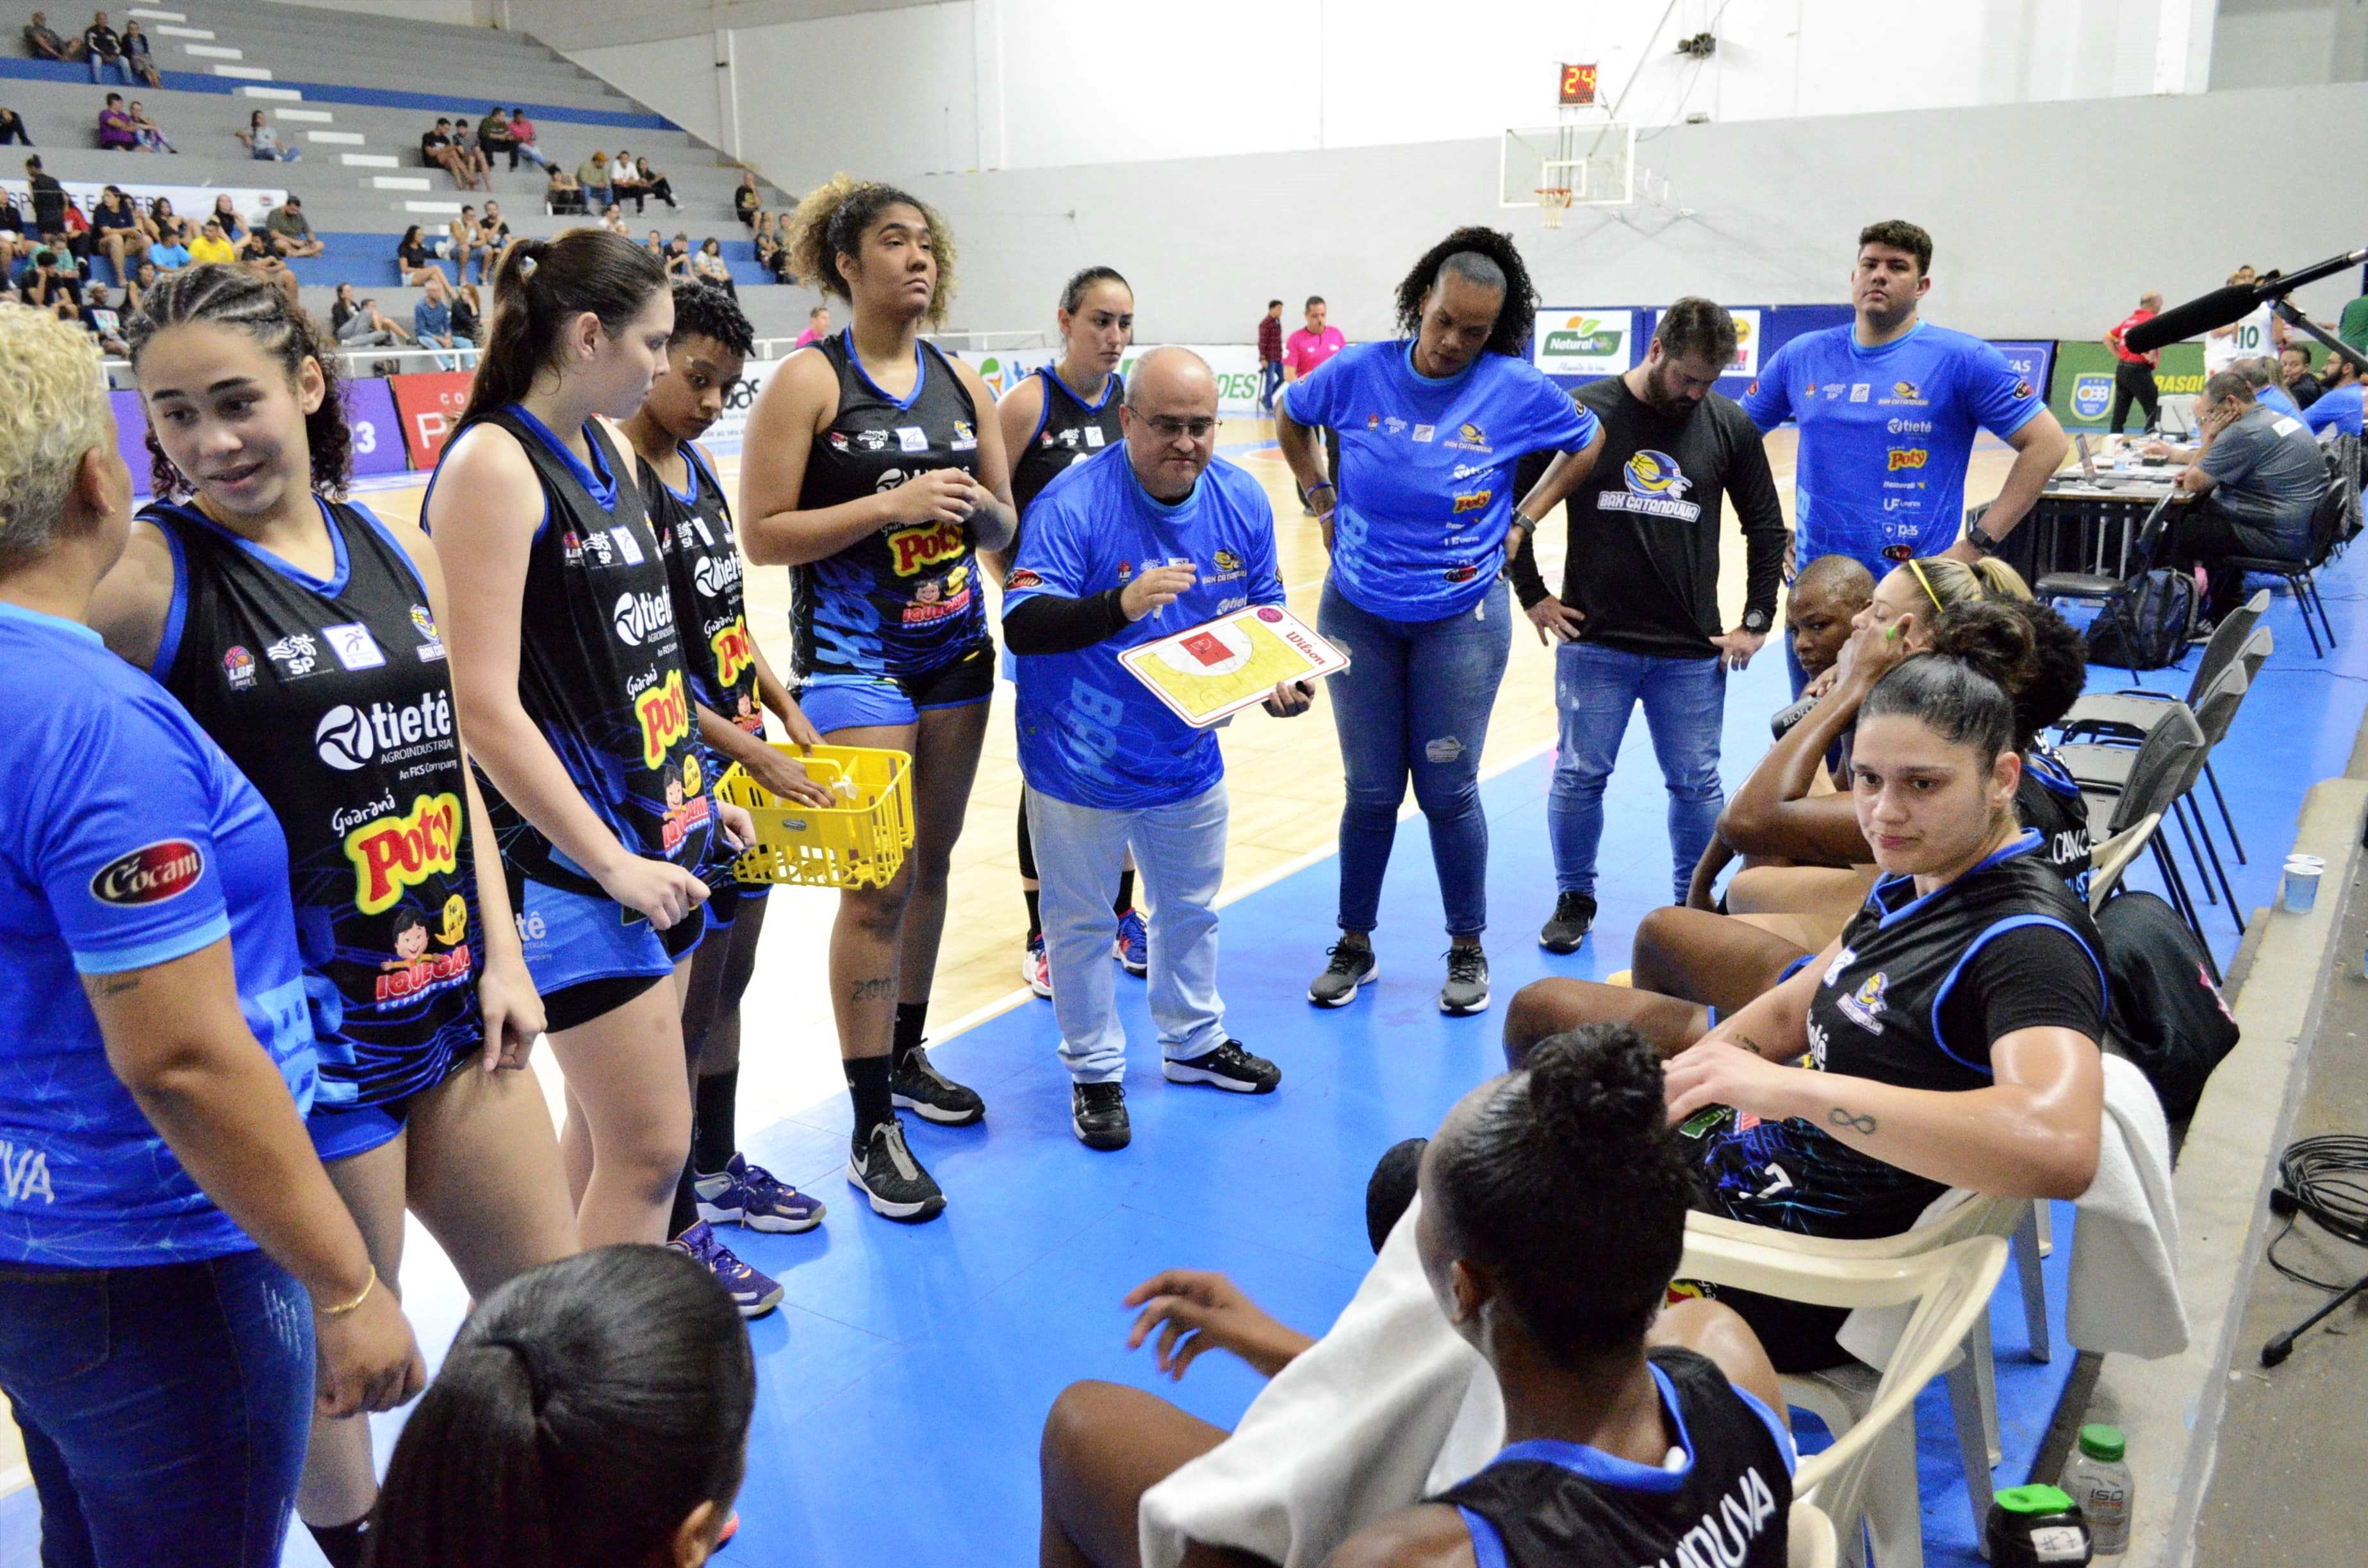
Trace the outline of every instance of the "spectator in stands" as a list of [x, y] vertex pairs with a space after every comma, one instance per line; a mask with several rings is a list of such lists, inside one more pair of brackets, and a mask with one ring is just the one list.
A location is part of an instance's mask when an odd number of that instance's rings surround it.
[[301, 160], [302, 149], [281, 146], [276, 131], [267, 124], [264, 110], [256, 109], [251, 113], [249, 129], [233, 133], [248, 148], [251, 158], [256, 161], [291, 162]]
[[589, 210], [606, 211], [613, 203], [609, 156], [605, 151], [596, 150], [575, 171], [575, 180], [582, 189]]
[[460, 213], [447, 222], [447, 234], [436, 245], [437, 255], [454, 263], [453, 278], [457, 281], [466, 281], [469, 261], [478, 249], [478, 236], [475, 209], [465, 205]]
[[575, 178], [561, 166], [546, 164], [548, 177], [546, 191], [546, 211], [552, 214], [583, 214], [586, 210], [585, 194]]
[[118, 186], [107, 185], [92, 215], [94, 256], [103, 256], [114, 269], [119, 284], [129, 281], [129, 266], [146, 255], [150, 244], [140, 232], [133, 208], [127, 196]]
[[299, 197], [291, 193], [287, 196], [282, 205], [272, 210], [266, 218], [263, 233], [269, 249], [282, 259], [319, 256], [326, 247], [312, 230]]
[[91, 81], [95, 85], [101, 84], [103, 69], [113, 68], [126, 87], [135, 85], [119, 36], [109, 26], [106, 12], [94, 13], [93, 22], [84, 30], [82, 37], [84, 54], [89, 68]]
[[248, 225], [245, 217], [238, 212], [231, 196], [226, 193], [219, 193], [216, 198], [211, 217], [221, 225], [222, 237], [234, 245], [243, 244], [247, 235]]
[[[13, 247], [27, 245], [26, 236], [30, 222], [27, 210], [19, 205], [12, 192], [0, 187], [0, 273], [5, 273], [17, 254]], [[652, 231], [653, 241], [656, 240], [656, 231]], [[29, 256], [29, 248], [21, 253]]]
[[153, 89], [163, 87], [161, 73], [154, 63], [150, 40], [137, 20], [129, 20], [123, 32], [122, 42], [125, 59], [132, 72], [141, 81]]
[[2267, 357], [2251, 357], [2237, 360], [2230, 367], [2243, 376], [2253, 392], [2256, 402], [2277, 413], [2299, 419], [2302, 411], [2280, 383], [2276, 361]]
[[554, 168], [551, 160], [535, 145], [536, 131], [523, 106], [513, 108], [508, 121], [508, 133], [510, 140], [509, 169], [515, 171], [523, 158], [547, 170]]
[[47, 174], [39, 155], [27, 157], [24, 165], [33, 212], [35, 231], [44, 233], [65, 227], [65, 213], [69, 205], [63, 187], [54, 177]]
[[233, 264], [236, 259], [236, 247], [229, 239], [218, 216], [210, 216], [204, 222], [199, 238], [190, 244], [188, 249], [192, 264]]
[[294, 273], [272, 249], [269, 235], [259, 230], [250, 233], [238, 251], [238, 261], [251, 273], [280, 289], [288, 297], [291, 308], [301, 308], [301, 285]]
[[669, 277], [689, 279], [692, 278], [692, 251], [686, 233], [678, 233], [667, 244], [666, 252], [666, 267]]
[[643, 248], [649, 254], [657, 259], [663, 267], [665, 259], [665, 248], [663, 239], [659, 231], [654, 229], [649, 231]]
[[793, 347], [802, 347], [819, 341], [830, 335], [831, 320], [829, 307], [825, 303], [816, 305], [810, 311], [808, 322], [804, 329], [795, 341]]
[[637, 161], [637, 172], [642, 187], [650, 197], [662, 200], [670, 210], [678, 210], [679, 205], [674, 198], [668, 177], [660, 172], [654, 170], [647, 157], [643, 156]]
[[0, 105], [0, 147], [14, 142], [29, 147], [33, 145], [21, 117], [14, 109]]
[[28, 52], [34, 59], [68, 63], [80, 55], [79, 45], [69, 43], [47, 26], [45, 12], [35, 11], [21, 34]]
[[464, 167], [475, 188], [487, 191], [491, 190], [489, 160], [466, 119], [456, 119], [453, 123], [452, 139], [457, 164]]
[[331, 315], [333, 334], [341, 345], [351, 347], [397, 347], [409, 346], [412, 338], [379, 311], [374, 298], [355, 301], [351, 283], [339, 282]]
[[189, 266], [195, 260], [191, 248], [180, 240], [176, 230], [175, 238], [151, 240], [145, 259], [160, 271], [177, 271]]
[[141, 215], [141, 228], [153, 244], [186, 243], [189, 236], [188, 224], [176, 211], [169, 198], [159, 196], [153, 199], [146, 213]]
[[142, 151], [177, 154], [177, 150], [162, 132], [161, 129], [147, 114], [142, 104], [135, 100], [129, 107], [129, 113]]
[[[415, 304], [413, 332], [422, 347], [453, 351], [461, 346], [453, 330], [451, 295], [441, 271], [433, 271], [427, 276], [424, 297]], [[439, 368], [451, 371], [462, 368], [458, 354], [436, 356]]]
[[634, 201], [637, 215], [644, 211], [648, 193], [643, 184], [638, 167], [630, 153], [621, 149], [611, 162], [611, 192], [614, 199], [620, 209], [622, 202], [628, 199]]
[[123, 97], [120, 93], [108, 92], [97, 118], [97, 143], [100, 150], [131, 151], [137, 148], [138, 139], [135, 128], [126, 108]]
[[2201, 564], [2212, 574], [2211, 616], [2216, 623], [2243, 598], [2244, 573], [2212, 569], [2214, 561], [2229, 556], [2301, 560], [2307, 558], [2312, 515], [2328, 479], [2312, 434], [2300, 421], [2278, 415], [2258, 404], [2244, 376], [2225, 369], [2209, 377], [2194, 405], [2202, 443], [2191, 451], [2154, 442], [2143, 449], [2150, 455], [2191, 459], [2176, 479], [2181, 488], [2202, 498], [2181, 511], [2173, 544], [2180, 564]]
[[2363, 390], [2359, 372], [2350, 360], [2338, 356], [2330, 358], [2322, 394], [2301, 416], [2314, 434], [2323, 434], [2331, 429], [2358, 438], [2363, 434]]
[[620, 205], [611, 202], [607, 208], [598, 226], [624, 237], [630, 237], [629, 227], [622, 213]]
[[156, 283], [160, 276], [152, 250], [150, 257], [142, 260], [135, 269], [133, 278], [126, 286], [125, 310], [130, 312], [135, 312], [142, 309], [147, 293]]
[[411, 224], [399, 241], [395, 254], [404, 287], [423, 287], [430, 276], [442, 277], [441, 271], [435, 264], [435, 252], [425, 243], [419, 224]]
[[423, 163], [443, 168], [461, 189], [471, 187], [453, 141], [451, 122], [449, 118], [439, 117], [430, 131], [423, 134], [420, 142]]
[[2290, 344], [2280, 352], [2281, 378], [2285, 389], [2300, 409], [2307, 410], [2324, 392], [2324, 382], [2312, 371], [2310, 348], [2301, 344]]
[[51, 245], [44, 245], [34, 253], [20, 291], [25, 303], [32, 308], [51, 310], [65, 320], [78, 321], [83, 288], [77, 263], [72, 256]]
[[693, 273], [697, 278], [718, 287], [736, 300], [736, 286], [728, 263], [722, 256], [719, 240], [711, 236], [703, 242], [693, 262]]
[[478, 226], [481, 249], [480, 279], [489, 285], [497, 272], [503, 256], [513, 242], [510, 229], [501, 213], [497, 200], [488, 199]]
[[450, 303], [452, 334], [456, 342], [472, 345], [483, 341], [483, 319], [481, 297], [476, 284], [463, 282], [458, 288]]
[[129, 348], [122, 336], [120, 312], [114, 305], [105, 287], [94, 281], [89, 286], [79, 313], [82, 324], [97, 341], [104, 353], [119, 358], [129, 358]]
[[753, 170], [744, 170], [742, 183], [734, 197], [734, 213], [742, 222], [753, 230], [756, 214], [762, 207], [762, 197], [757, 186], [757, 176]]
[[[510, 122], [507, 112], [500, 105], [492, 106], [478, 124], [478, 142], [489, 164], [492, 159], [511, 151]], [[514, 155], [510, 166], [515, 169], [516, 164]]]

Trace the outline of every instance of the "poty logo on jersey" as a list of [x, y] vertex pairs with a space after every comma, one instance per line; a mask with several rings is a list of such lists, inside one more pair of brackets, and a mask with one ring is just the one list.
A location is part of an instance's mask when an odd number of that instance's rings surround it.
[[731, 621], [712, 635], [710, 643], [716, 665], [718, 685], [730, 688], [754, 664], [753, 642], [744, 618], [734, 617]]
[[1922, 448], [1900, 449], [1895, 448], [1887, 451], [1887, 471], [1896, 472], [1905, 469], [1919, 469], [1925, 466], [1929, 457], [1929, 449]]
[[1871, 1032], [1879, 1035], [1884, 1031], [1882, 1017], [1886, 1006], [1884, 994], [1888, 978], [1880, 971], [1861, 983], [1855, 993], [1838, 998], [1837, 1006], [1851, 1020]]
[[1477, 511], [1486, 507], [1493, 497], [1493, 489], [1484, 489], [1479, 491], [1455, 495], [1452, 500], [1452, 513], [1457, 514]]
[[695, 589], [703, 597], [722, 597], [743, 580], [743, 569], [737, 551], [701, 555], [693, 568], [693, 578]]
[[1668, 454], [1654, 449], [1638, 449], [1623, 467], [1622, 479], [1629, 492], [1639, 496], [1681, 499], [1693, 482], [1684, 477], [1678, 462]]
[[450, 793], [416, 797], [407, 815], [382, 817], [347, 834], [344, 849], [356, 872], [355, 905], [363, 915], [376, 915], [393, 906], [404, 891], [439, 874], [450, 875], [457, 872], [461, 806], [458, 797]]
[[339, 771], [358, 771], [376, 756], [429, 742], [449, 741], [454, 733], [449, 693], [438, 691], [425, 695], [407, 706], [377, 701], [365, 710], [342, 703], [324, 713], [315, 728], [316, 751], [322, 761]]
[[965, 540], [963, 526], [951, 521], [941, 524], [900, 529], [887, 538], [898, 575], [907, 577], [962, 554]]
[[645, 767], [655, 770], [664, 767], [669, 748], [689, 735], [689, 706], [686, 699], [681, 670], [669, 670], [663, 682], [643, 692], [634, 699], [634, 711], [641, 726]]
[[633, 592], [620, 595], [612, 612], [612, 626], [620, 641], [630, 647], [638, 647], [645, 642], [658, 639], [673, 629], [673, 608], [669, 596]]
[[155, 842], [134, 850], [103, 866], [92, 877], [88, 887], [94, 898], [107, 904], [128, 907], [156, 903], [181, 895], [198, 883], [203, 872], [203, 852], [193, 843], [178, 839]]
[[2112, 401], [2113, 382], [2111, 374], [2096, 373], [2082, 373], [2076, 376], [2070, 405], [2075, 415], [2083, 419], [2101, 418], [2108, 411]]

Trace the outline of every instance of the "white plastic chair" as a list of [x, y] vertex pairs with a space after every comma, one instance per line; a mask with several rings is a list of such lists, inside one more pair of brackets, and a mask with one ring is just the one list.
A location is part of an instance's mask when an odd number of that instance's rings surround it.
[[[1678, 1275], [1797, 1301], [1853, 1309], [1915, 1304], [1884, 1374], [1861, 1368], [1782, 1382], [1787, 1400], [1819, 1415], [1836, 1435], [1833, 1447], [1804, 1460], [1794, 1480], [1794, 1496], [1814, 1502], [1839, 1526], [1845, 1562], [1858, 1562], [1864, 1518], [1882, 1568], [1921, 1568], [1922, 1546], [1913, 1422], [1900, 1420], [1932, 1378], [1949, 1372], [1961, 1448], [1987, 1457], [1990, 1439], [1981, 1422], [1982, 1398], [1973, 1374], [1986, 1358], [1987, 1302], [2007, 1265], [2008, 1244], [1998, 1233], [1973, 1233], [1941, 1245], [1884, 1256], [1876, 1250], [1906, 1238], [1851, 1244], [1816, 1240], [1695, 1214], [1688, 1217], [1686, 1250]], [[1968, 1487], [1989, 1478], [1986, 1462], [1968, 1475]], [[1952, 1212], [1942, 1224], [1972, 1224]], [[1995, 1210], [1987, 1210], [1979, 1222], [1997, 1223]], [[1967, 1356], [1969, 1336], [1982, 1348]], [[2001, 1201], [1976, 1199], [1968, 1208]], [[1837, 1255], [1836, 1246], [1866, 1249]]]
[[1838, 1539], [1831, 1520], [1814, 1504], [1795, 1500], [1788, 1513], [1788, 1538], [1787, 1568], [1836, 1568], [1838, 1558]]

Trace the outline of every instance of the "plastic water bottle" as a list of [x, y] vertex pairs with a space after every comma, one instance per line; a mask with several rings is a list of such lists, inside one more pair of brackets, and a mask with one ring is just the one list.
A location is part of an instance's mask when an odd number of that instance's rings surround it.
[[2099, 1556], [2117, 1556], [2128, 1551], [2134, 1485], [2131, 1471], [2123, 1461], [2126, 1442], [2123, 1433], [2109, 1425], [2097, 1424], [2081, 1426], [2074, 1454], [2066, 1461], [2060, 1487], [2079, 1506], [2090, 1528], [2093, 1551]]
[[2089, 1528], [2079, 1507], [2066, 1493], [2051, 1485], [2032, 1484], [1997, 1492], [1986, 1520], [1986, 1540], [1990, 1568], [2078, 1568], [2094, 1562]]

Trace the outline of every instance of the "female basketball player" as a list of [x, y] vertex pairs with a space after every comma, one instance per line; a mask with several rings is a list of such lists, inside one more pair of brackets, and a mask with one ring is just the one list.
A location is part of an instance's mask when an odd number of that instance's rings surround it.
[[[1011, 487], [1021, 532], [1034, 497], [1064, 469], [1122, 438], [1119, 418], [1123, 389], [1118, 369], [1133, 336], [1134, 301], [1131, 288], [1114, 268], [1093, 266], [1076, 273], [1064, 287], [1055, 315], [1064, 351], [1058, 362], [1030, 373], [1006, 394], [996, 407], [1007, 452], [1013, 456]], [[1029, 923], [1022, 977], [1038, 996], [1051, 996], [1050, 972], [1041, 925], [1034, 853], [1023, 799], [1018, 826], [1019, 858]], [[1112, 906], [1118, 921], [1112, 957], [1138, 977], [1147, 973], [1147, 933], [1143, 918], [1133, 907], [1133, 868], [1131, 852]], [[1007, 550], [982, 558], [999, 580], [1019, 552], [1018, 534]]]
[[[544, 999], [551, 1041], [567, 1077], [568, 1117], [561, 1140], [585, 1242], [661, 1242], [690, 1137], [679, 1011], [708, 889], [698, 877], [720, 813], [745, 841], [746, 813], [710, 803], [714, 761], [700, 741], [661, 542], [645, 514], [635, 460], [604, 421], [630, 417], [665, 368], [673, 306], [655, 261], [622, 237], [587, 229], [515, 245], [498, 270], [490, 338], [464, 415], [427, 495], [426, 517], [454, 574], [450, 633], [460, 710], [488, 782], [487, 801], [524, 926], [526, 960]], [[752, 1313], [779, 1297], [708, 1236], [678, 1236]]]
[[[702, 284], [677, 281], [667, 368], [624, 428], [641, 461], [643, 494], [669, 566], [670, 585], [701, 734], [723, 764], [739, 763], [779, 799], [827, 807], [842, 802], [791, 759], [766, 744], [759, 702], [773, 709], [792, 741], [811, 745], [818, 737], [775, 676], [748, 628], [732, 512], [712, 463], [696, 440], [718, 417], [753, 346], [753, 331], [735, 302]], [[821, 1222], [825, 1206], [746, 1161], [736, 1150], [734, 1116], [740, 1047], [740, 1004], [753, 973], [768, 884], [737, 882], [727, 853], [700, 872], [712, 890], [705, 909], [710, 931], [694, 957], [682, 1028], [695, 1091], [693, 1146], [668, 1223], [670, 1234], [725, 1220], [767, 1232], [803, 1232]]]
[[974, 552], [1008, 548], [1016, 529], [1001, 425], [982, 415], [992, 396], [974, 370], [918, 339], [920, 323], [939, 321], [953, 287], [953, 245], [939, 219], [916, 199], [887, 186], [840, 178], [808, 194], [791, 223], [796, 273], [848, 302], [854, 320], [844, 332], [792, 355], [758, 397], [744, 444], [742, 507], [750, 560], [795, 567], [799, 697], [814, 728], [834, 744], [897, 749], [912, 754], [916, 843], [889, 888], [844, 892], [831, 945], [832, 997], [856, 1119], [848, 1176], [884, 1217], [920, 1222], [943, 1210], [944, 1193], [907, 1148], [896, 1106], [947, 1126], [982, 1120], [985, 1102], [932, 1068], [921, 1043], [944, 915], [949, 854], [959, 835], [986, 723], [995, 669]]
[[[1456, 1016], [1484, 1010], [1489, 996], [1485, 952], [1486, 828], [1476, 781], [1489, 716], [1509, 652], [1513, 609], [1501, 574], [1512, 529], [1530, 528], [1585, 477], [1602, 441], [1600, 424], [1528, 359], [1537, 295], [1510, 237], [1484, 228], [1458, 229], [1420, 258], [1397, 289], [1398, 321], [1406, 338], [1352, 346], [1291, 387], [1277, 411], [1278, 443], [1318, 514], [1332, 562], [1319, 614], [1319, 631], [1352, 653], [1353, 665], [1328, 683], [1348, 779], [1341, 829], [1339, 938], [1308, 995], [1319, 1006], [1345, 1006], [1377, 971], [1372, 946], [1381, 887], [1409, 774], [1429, 825], [1451, 941], [1440, 1008]], [[1511, 488], [1520, 458], [1547, 449], [1560, 453], [1517, 511]], [[1340, 432], [1339, 484], [1331, 483], [1312, 431], [1319, 426]]]
[[[162, 278], [127, 330], [152, 432], [155, 494], [94, 606], [94, 621], [117, 653], [152, 672], [260, 790], [284, 831], [323, 1084], [308, 1122], [316, 1148], [369, 1242], [374, 1267], [391, 1290], [399, 1278], [405, 1208], [416, 1210], [475, 1292], [576, 1248], [575, 1228], [541, 1091], [521, 1067], [543, 1023], [456, 726], [439, 628], [444, 587], [434, 551], [415, 528], [386, 524], [343, 496], [349, 449], [331, 344], [280, 290], [239, 269], [208, 265]], [[367, 1422], [322, 1421], [309, 1454], [299, 1510], [335, 1563], [359, 1562], [359, 1528], [374, 1494]]]

